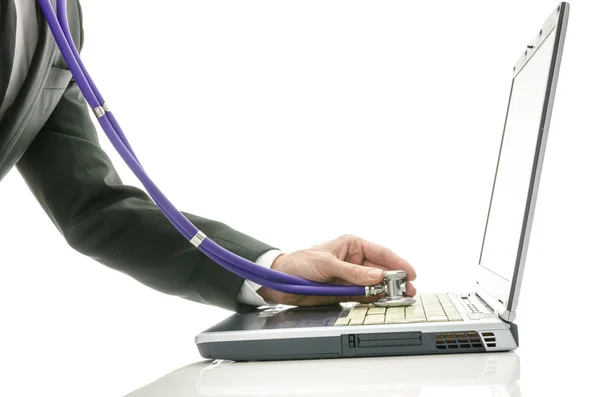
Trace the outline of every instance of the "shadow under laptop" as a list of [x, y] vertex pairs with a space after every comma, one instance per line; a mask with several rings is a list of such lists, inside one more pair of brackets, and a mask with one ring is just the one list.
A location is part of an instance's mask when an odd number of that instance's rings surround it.
[[372, 393], [377, 396], [466, 396], [520, 397], [518, 382], [520, 375], [520, 358], [515, 352], [501, 353], [462, 354], [392, 357], [258, 362], [204, 361], [181, 368], [127, 395], [127, 397], [155, 397], [167, 395], [171, 397], [210, 396], [322, 396], [338, 395], [363, 397]]

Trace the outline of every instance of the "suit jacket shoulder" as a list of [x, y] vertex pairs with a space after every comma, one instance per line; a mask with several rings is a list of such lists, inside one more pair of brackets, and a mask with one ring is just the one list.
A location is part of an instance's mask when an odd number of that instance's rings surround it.
[[[58, 48], [46, 21], [37, 4], [38, 16], [39, 38], [29, 71], [25, 81], [14, 102], [0, 122], [0, 181], [20, 159], [48, 119], [54, 110], [72, 78], [71, 74]], [[81, 51], [83, 44], [83, 31], [81, 7], [79, 1], [69, 1], [68, 6], [68, 18], [70, 31], [76, 45]]]

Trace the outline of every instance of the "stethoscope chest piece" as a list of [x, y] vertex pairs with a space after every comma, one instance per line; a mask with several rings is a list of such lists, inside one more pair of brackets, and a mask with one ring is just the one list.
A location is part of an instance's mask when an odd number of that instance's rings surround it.
[[382, 282], [373, 289], [376, 290], [383, 290], [380, 292], [385, 292], [386, 296], [385, 297], [374, 302], [374, 306], [391, 307], [409, 306], [416, 302], [414, 298], [405, 296], [406, 290], [406, 284], [405, 280], [407, 273], [403, 270], [398, 270], [396, 271], [390, 271], [384, 272], [384, 278]]
[[398, 307], [409, 306], [415, 303], [417, 301], [413, 298], [409, 297], [385, 297], [372, 303], [376, 306], [387, 307]]

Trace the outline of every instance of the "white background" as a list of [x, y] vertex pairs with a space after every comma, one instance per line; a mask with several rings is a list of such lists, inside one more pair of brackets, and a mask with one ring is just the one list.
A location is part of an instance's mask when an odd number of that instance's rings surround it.
[[[83, 58], [150, 175], [180, 209], [218, 220], [289, 252], [347, 233], [357, 234], [391, 248], [418, 268], [417, 290], [470, 289], [479, 252], [508, 97], [512, 65], [557, 3], [553, 1], [454, 2], [412, 1], [212, 1], [82, 1], [86, 36]], [[200, 359], [193, 343], [195, 334], [230, 313], [161, 294], [70, 250], [33, 198], [15, 170], [0, 185], [1, 253], [0, 395], [34, 395], [51, 392], [65, 396], [120, 396], [174, 369]], [[537, 355], [562, 341], [573, 347], [573, 327], [598, 321], [593, 308], [598, 273], [598, 189], [599, 35], [596, 27], [600, 12], [598, 2], [573, 0], [571, 15], [518, 316], [522, 334], [521, 358], [524, 396], [540, 390], [537, 381], [563, 374], [567, 379], [592, 370], [593, 365], [565, 365], [564, 357], [546, 361]], [[102, 135], [102, 140], [126, 183], [139, 184]], [[572, 299], [588, 297], [578, 304]]]

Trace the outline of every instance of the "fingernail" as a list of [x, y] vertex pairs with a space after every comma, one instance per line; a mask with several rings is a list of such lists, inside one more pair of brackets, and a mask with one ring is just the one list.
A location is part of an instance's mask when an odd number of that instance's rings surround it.
[[371, 269], [367, 272], [367, 276], [372, 279], [378, 279], [382, 274], [382, 270], [378, 269]]

